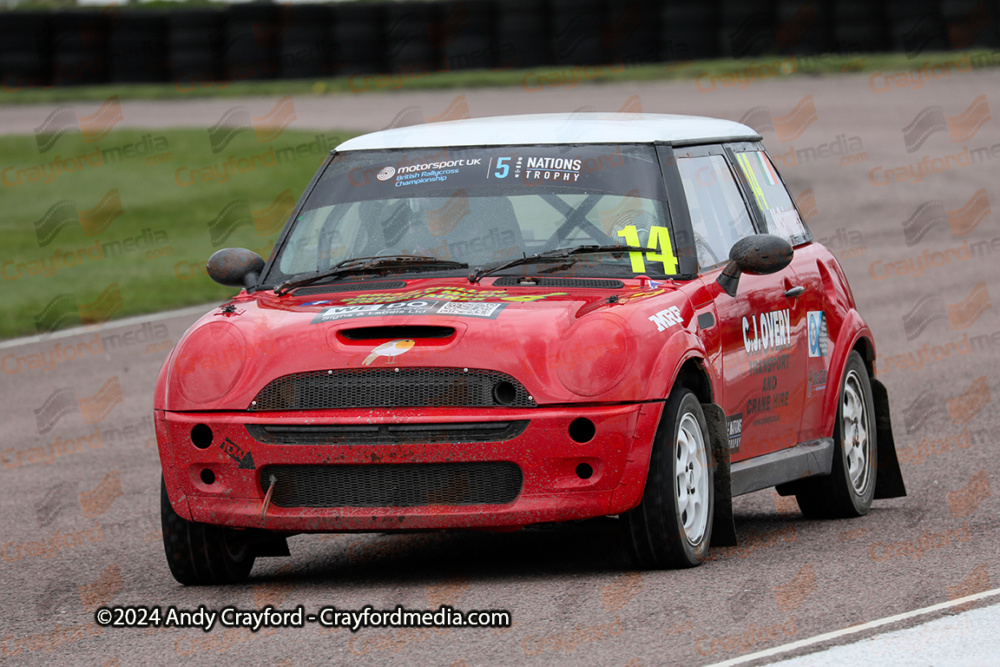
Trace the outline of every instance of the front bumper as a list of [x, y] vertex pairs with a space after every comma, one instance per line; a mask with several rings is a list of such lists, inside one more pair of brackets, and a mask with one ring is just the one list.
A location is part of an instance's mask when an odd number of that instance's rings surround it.
[[[211, 524], [294, 532], [371, 532], [475, 528], [514, 528], [531, 524], [575, 520], [621, 513], [637, 505], [644, 487], [651, 447], [663, 406], [661, 402], [625, 405], [482, 410], [424, 409], [307, 411], [278, 413], [155, 411], [158, 446], [167, 489], [173, 509], [185, 519]], [[523, 475], [523, 486], [515, 501], [506, 504], [450, 505], [437, 504], [408, 507], [280, 507], [270, 503], [264, 518], [260, 516], [265, 494], [260, 472], [268, 466], [293, 464], [315, 466], [474, 462], [500, 462], [516, 463]], [[502, 442], [419, 444], [266, 444], [251, 437], [246, 425], [363, 425], [508, 421], [530, 420], [522, 434]], [[569, 437], [569, 424], [581, 416], [593, 421], [597, 432], [590, 441], [580, 444]], [[212, 430], [211, 444], [201, 449], [192, 443], [192, 429], [202, 423]], [[593, 473], [584, 480], [577, 472], [582, 463], [591, 467]]]

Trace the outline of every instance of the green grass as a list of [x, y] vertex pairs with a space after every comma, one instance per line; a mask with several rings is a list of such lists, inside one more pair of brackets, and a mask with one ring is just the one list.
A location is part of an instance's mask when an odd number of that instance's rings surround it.
[[[41, 152], [34, 136], [0, 137], [0, 276], [5, 293], [0, 306], [0, 338], [37, 333], [36, 318], [55, 297], [69, 294], [84, 311], [113, 283], [117, 283], [122, 300], [113, 317], [147, 313], [225, 298], [236, 291], [213, 283], [203, 271], [207, 258], [220, 247], [244, 246], [267, 256], [287, 214], [331, 147], [357, 133], [337, 132], [322, 134], [326, 146], [320, 146], [315, 133], [285, 131], [272, 141], [260, 144], [252, 131], [240, 132], [220, 153], [213, 153], [207, 130], [116, 130], [95, 142], [86, 142], [79, 132], [61, 136], [47, 152]], [[187, 185], [189, 170], [256, 155], [264, 155], [311, 142], [318, 142], [278, 165], [237, 172], [224, 182], [203, 182]], [[56, 175], [50, 182], [26, 180], [31, 168], [83, 155], [104, 163]], [[233, 213], [244, 212], [245, 224], [236, 226], [228, 238], [212, 241], [209, 225], [234, 201]], [[100, 213], [89, 219], [87, 213], [117, 188], [122, 210], [102, 231]], [[150, 160], [148, 155], [112, 160], [111, 150], [143, 141], [161, 146], [148, 154], [162, 156], [162, 161]], [[65, 227], [40, 241], [35, 224], [60, 202], [73, 202], [54, 208], [53, 220], [69, 220]], [[142, 236], [146, 229], [147, 246], [115, 251], [113, 243]], [[69, 252], [75, 259], [71, 266], [66, 259], [53, 270], [52, 256], [67, 257]], [[81, 323], [79, 317], [68, 317], [63, 326]], [[101, 319], [109, 310], [99, 307], [94, 315]]]
[[767, 55], [749, 59], [728, 59], [633, 65], [610, 65], [590, 67], [541, 67], [532, 69], [476, 70], [459, 70], [447, 72], [412, 72], [393, 75], [377, 75], [304, 80], [214, 82], [113, 85], [13, 90], [5, 89], [0, 97], [0, 104], [34, 104], [79, 101], [102, 101], [115, 94], [122, 99], [146, 99], [155, 100], [204, 97], [223, 98], [251, 96], [349, 94], [403, 90], [421, 90], [488, 87], [535, 86], [541, 85], [548, 89], [584, 83], [690, 80], [702, 77], [742, 76], [750, 68], [767, 67], [765, 78], [784, 78], [803, 75], [831, 75], [849, 72], [898, 72], [918, 69], [926, 63], [933, 65], [963, 59], [968, 69], [981, 69], [994, 66], [995, 53], [985, 50], [971, 50], [966, 52], [925, 52], [914, 58], [895, 53], [804, 56], [797, 58]]

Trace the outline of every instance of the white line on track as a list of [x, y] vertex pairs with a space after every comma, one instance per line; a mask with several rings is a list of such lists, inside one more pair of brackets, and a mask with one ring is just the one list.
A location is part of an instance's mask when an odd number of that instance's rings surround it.
[[106, 331], [121, 327], [133, 326], [148, 322], [154, 322], [177, 317], [199, 316], [207, 312], [225, 301], [223, 298], [218, 301], [176, 310], [134, 316], [117, 320], [113, 320], [100, 325], [86, 325], [60, 330], [48, 335], [36, 335], [0, 341], [0, 349], [10, 348], [39, 343], [91, 333], [98, 330]]
[[711, 664], [705, 667], [728, 667], [742, 664], [775, 656], [802, 648], [852, 635], [876, 628], [907, 620], [995, 596], [1000, 595], [1000, 588], [998, 588], [923, 608], [911, 611], [826, 633], [805, 639], [774, 647], [750, 654]]

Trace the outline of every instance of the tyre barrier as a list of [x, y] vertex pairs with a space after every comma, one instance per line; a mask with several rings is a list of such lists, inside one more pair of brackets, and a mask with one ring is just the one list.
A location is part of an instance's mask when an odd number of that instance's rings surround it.
[[866, 0], [839, 0], [833, 4], [832, 11], [834, 47], [841, 52], [863, 52], [885, 50], [889, 40], [888, 26], [886, 21], [884, 5]]
[[277, 35], [281, 29], [286, 8], [275, 4], [250, 4], [231, 5], [226, 11], [225, 40], [223, 47], [225, 79], [232, 81], [273, 79], [278, 77], [276, 50]]
[[39, 87], [49, 83], [51, 63], [48, 40], [51, 18], [51, 14], [39, 12], [10, 12], [0, 18], [0, 84], [5, 91], [14, 91], [29, 87]]
[[32, 87], [172, 81], [184, 89], [199, 85], [225, 85], [228, 81], [268, 79], [313, 79], [340, 76], [444, 71], [674, 62], [721, 57], [754, 58], [769, 54], [793, 55], [898, 51], [914, 57], [927, 50], [1000, 48], [1000, 4], [989, 0], [708, 0], [698, 3], [687, 0], [440, 0], [384, 3], [344, 2], [325, 4], [237, 4], [225, 8], [159, 9], [120, 7], [50, 11], [0, 10], [0, 86], [8, 92]]
[[284, 9], [288, 14], [285, 18], [283, 27], [277, 33], [276, 57], [279, 77], [283, 79], [328, 78], [333, 75], [332, 58], [333, 41], [330, 32], [332, 21], [332, 8], [328, 5], [289, 5]]
[[498, 44], [494, 33], [497, 5], [490, 0], [450, 0], [442, 5], [435, 36], [441, 59], [438, 65], [438, 70], [447, 71], [470, 69], [486, 69], [496, 67], [498, 60]]
[[889, 26], [892, 50], [905, 52], [908, 56], [915, 57], [926, 50], [942, 50], [948, 48], [945, 25], [938, 6], [939, 0], [886, 0], [886, 15]]
[[108, 81], [106, 50], [107, 41], [114, 15], [102, 12], [82, 11], [78, 10], [54, 13], [51, 17], [50, 26], [50, 51], [52, 58], [51, 83], [56, 86], [84, 85], [104, 83]]
[[343, 75], [372, 74], [387, 70], [385, 38], [383, 28], [385, 21], [384, 6], [380, 4], [335, 4], [331, 24], [326, 31], [331, 40], [331, 67], [335, 74]]
[[387, 72], [392, 73], [412, 73], [419, 74], [436, 70], [440, 57], [439, 47], [441, 30], [438, 21], [443, 3], [425, 3], [394, 3], [386, 6], [384, 30]]
[[829, 52], [834, 49], [833, 21], [831, 17], [832, 3], [828, 0], [815, 0], [806, 3], [795, 0], [780, 0], [776, 3], [774, 31], [775, 40], [779, 53], [813, 55]]
[[775, 7], [776, 3], [768, 0], [720, 0], [718, 40], [721, 56], [736, 58], [754, 57], [766, 53], [773, 53], [777, 51], [776, 34]]
[[995, 49], [1000, 47], [1000, 30], [997, 23], [1000, 18], [1000, 6], [994, 3], [992, 7], [994, 11], [991, 17], [990, 5], [982, 0], [945, 0], [938, 4], [946, 29], [948, 41], [951, 47], [956, 49], [975, 48]]
[[198, 86], [209, 86], [223, 79], [222, 48], [225, 32], [225, 14], [218, 10], [168, 11], [167, 20], [167, 57], [169, 78], [182, 90], [192, 90]]
[[538, 0], [500, 0], [496, 7], [496, 32], [497, 58], [495, 66], [499, 68], [526, 68], [546, 65], [553, 62], [550, 48], [548, 14], [547, 7]]
[[719, 15], [718, 8], [714, 3], [687, 3], [680, 0], [670, 0], [661, 11], [661, 41], [659, 46], [660, 60], [668, 61], [715, 58], [720, 55], [716, 37], [716, 30]]
[[550, 26], [554, 65], [597, 65], [609, 62], [602, 37], [605, 3], [601, 0], [549, 0]]
[[661, 3], [656, 0], [633, 0], [625, 3], [609, 3], [600, 29], [601, 39], [605, 50], [607, 62], [634, 64], [658, 62], [662, 59], [668, 60], [677, 59], [670, 56], [662, 58], [659, 41], [661, 14]]
[[167, 14], [160, 12], [129, 12], [121, 14], [110, 30], [108, 41], [108, 76], [111, 81], [125, 83], [160, 82], [167, 80], [170, 72], [167, 54]]

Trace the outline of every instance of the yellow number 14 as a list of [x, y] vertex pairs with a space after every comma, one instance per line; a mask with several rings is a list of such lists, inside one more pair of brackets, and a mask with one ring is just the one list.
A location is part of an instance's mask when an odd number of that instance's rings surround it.
[[[675, 275], [677, 271], [677, 260], [673, 252], [668, 229], [661, 226], [651, 226], [647, 247], [649, 251], [645, 253], [645, 258], [652, 262], [662, 262], [665, 275]], [[640, 246], [636, 225], [628, 225], [618, 232], [618, 236], [624, 238], [627, 245], [634, 246]], [[645, 261], [641, 252], [629, 252], [633, 272], [640, 274], [646, 272]]]

